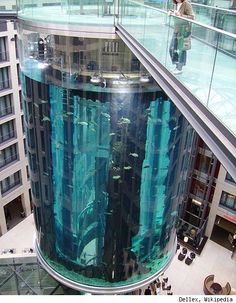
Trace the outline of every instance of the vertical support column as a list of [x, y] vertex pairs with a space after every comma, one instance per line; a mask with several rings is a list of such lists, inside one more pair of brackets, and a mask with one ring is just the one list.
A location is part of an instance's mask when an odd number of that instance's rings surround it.
[[24, 144], [24, 135], [22, 127], [22, 120], [23, 116], [20, 104], [20, 95], [19, 97], [20, 91], [19, 86], [17, 64], [19, 64], [19, 60], [16, 58], [16, 54], [15, 39], [16, 31], [14, 28], [14, 22], [8, 22], [8, 40], [9, 60], [11, 63], [11, 83], [14, 103], [15, 119], [15, 126], [17, 129], [17, 135], [18, 143], [17, 141], [18, 149], [18, 155], [21, 166], [20, 168], [21, 172], [22, 184], [24, 189], [21, 196], [22, 206], [24, 210], [26, 216], [30, 215], [31, 211], [29, 193], [29, 186], [30, 188], [29, 181], [27, 175], [26, 167], [28, 163], [25, 153]]
[[208, 222], [206, 228], [206, 233], [205, 231], [206, 236], [210, 238], [211, 235], [213, 230], [216, 216], [217, 215], [218, 205], [222, 191], [222, 185], [221, 185], [224, 181], [226, 173], [224, 170], [223, 166], [221, 166], [220, 169], [216, 186], [213, 198], [212, 200], [210, 212], [208, 218]]

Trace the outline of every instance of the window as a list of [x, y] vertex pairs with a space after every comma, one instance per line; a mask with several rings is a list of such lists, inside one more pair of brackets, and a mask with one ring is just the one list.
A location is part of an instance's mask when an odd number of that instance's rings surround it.
[[[0, 24], [0, 32], [7, 31], [7, 22], [5, 21], [1, 21]], [[1, 7], [0, 5], [0, 9], [1, 11]]]
[[45, 184], [44, 188], [45, 190], [45, 199], [48, 200], [48, 185]]
[[5, 68], [1, 68], [0, 71], [0, 91], [5, 89], [10, 88], [10, 84], [9, 75], [8, 67], [3, 67]]
[[46, 163], [46, 159], [43, 155], [42, 159], [43, 169], [43, 173], [46, 174], [47, 174], [47, 167]]
[[64, 36], [57, 36], [57, 34], [54, 38], [55, 40], [55, 44], [65, 45], [66, 43], [66, 37]]
[[22, 128], [23, 133], [25, 134], [25, 127], [24, 122], [24, 118], [25, 117], [21, 116], [21, 120]]
[[30, 177], [29, 172], [29, 168], [30, 167], [26, 166], [27, 179], [31, 178]]
[[33, 182], [32, 180], [31, 185], [32, 193], [34, 197], [38, 199], [39, 197], [39, 183], [37, 182]]
[[44, 131], [42, 131], [40, 132], [41, 136], [41, 145], [42, 151], [45, 151], [45, 144]]
[[236, 183], [235, 181], [227, 171], [227, 173], [225, 179], [227, 181], [234, 183]]
[[17, 160], [18, 156], [17, 151], [17, 144], [14, 144], [0, 151], [0, 168], [1, 168], [10, 163], [16, 160]]
[[46, 84], [38, 82], [38, 95], [41, 100], [47, 101], [48, 99], [48, 86]]
[[26, 156], [27, 156], [27, 152], [26, 139], [23, 139], [24, 147], [24, 151]]
[[203, 183], [198, 180], [194, 178], [193, 178], [190, 191], [192, 194], [201, 199], [204, 199], [206, 194], [207, 184], [208, 186], [207, 182], [205, 182]]
[[84, 42], [83, 38], [75, 37], [73, 37], [72, 40], [72, 45], [77, 46], [85, 44], [84, 43]]
[[16, 34], [15, 36], [15, 46], [16, 54], [16, 58], [19, 58], [18, 45], [18, 39]]
[[3, 62], [8, 60], [7, 45], [6, 41], [6, 37], [0, 37], [0, 62]]
[[19, 64], [17, 64], [17, 69], [18, 83], [20, 86], [21, 82], [21, 75], [20, 72], [21, 74]]
[[0, 117], [2, 117], [9, 114], [13, 113], [12, 99], [11, 95], [7, 95], [7, 96], [0, 97]]
[[[15, 44], [16, 56], [17, 60], [19, 57], [18, 44], [18, 40], [17, 35], [14, 36], [15, 40]], [[15, 24], [14, 23], [14, 25], [15, 25]]]
[[1, 184], [1, 193], [3, 194], [7, 192], [11, 189], [21, 184], [21, 175], [19, 170], [18, 172], [17, 172], [6, 178], [0, 182]]
[[224, 191], [222, 191], [220, 202], [220, 206], [221, 205], [234, 211], [236, 211], [236, 196], [233, 195]]
[[27, 142], [29, 147], [33, 149], [34, 147], [35, 149], [35, 140], [34, 129], [28, 129], [27, 134]]
[[0, 125], [0, 143], [2, 143], [10, 139], [11, 138], [15, 137], [14, 122], [12, 119], [11, 121], [9, 121]]
[[31, 82], [30, 78], [26, 77], [25, 78], [25, 82], [26, 96], [29, 98], [31, 98], [32, 95], [31, 90]]
[[22, 96], [20, 91], [19, 94], [20, 107], [21, 111], [23, 109], [22, 100]]
[[36, 172], [37, 170], [37, 164], [36, 155], [31, 153], [29, 153], [28, 156], [29, 165], [30, 169], [32, 172]]
[[210, 174], [212, 166], [212, 160], [211, 158], [204, 155], [198, 153], [196, 160], [196, 164], [195, 169], [196, 169], [201, 172], [206, 174]]

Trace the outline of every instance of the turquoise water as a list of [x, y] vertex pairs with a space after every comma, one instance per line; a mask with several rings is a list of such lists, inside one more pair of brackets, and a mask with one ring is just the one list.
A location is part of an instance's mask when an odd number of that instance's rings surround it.
[[[186, 127], [186, 122], [171, 101], [158, 95], [161, 92], [145, 93], [140, 89], [132, 93], [103, 93], [103, 100], [97, 95], [91, 98], [87, 97], [90, 92], [63, 88], [52, 84], [47, 85], [23, 76], [23, 85], [24, 102], [26, 122], [28, 129], [28, 145], [32, 146], [32, 130], [37, 144], [34, 150], [29, 148], [29, 156], [35, 155], [37, 161], [35, 170], [30, 164], [35, 216], [40, 250], [46, 261], [54, 270], [67, 278], [79, 283], [101, 287], [110, 287], [131, 285], [152, 276], [168, 263], [173, 253], [175, 237], [174, 226], [179, 192], [177, 184], [180, 180], [177, 176], [181, 164], [176, 160], [186, 157], [180, 152], [184, 137], [180, 130]], [[37, 90], [33, 91], [29, 100], [29, 87], [41, 87], [41, 97], [37, 99]], [[33, 104], [32, 119], [27, 113]], [[46, 146], [42, 152], [42, 137]], [[43, 169], [43, 176], [39, 173]]]

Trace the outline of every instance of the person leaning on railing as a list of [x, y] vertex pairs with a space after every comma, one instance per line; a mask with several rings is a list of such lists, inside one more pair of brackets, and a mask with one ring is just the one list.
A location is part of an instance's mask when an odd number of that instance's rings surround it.
[[[174, 23], [174, 31], [170, 46], [169, 52], [171, 57], [172, 63], [176, 65], [175, 69], [173, 70], [173, 74], [177, 75], [182, 73], [182, 69], [185, 64], [186, 66], [187, 56], [187, 52], [185, 52], [191, 48], [191, 23], [181, 19], [175, 18]], [[194, 19], [194, 15], [191, 3], [187, 0], [173, 0], [174, 6], [175, 9], [168, 12], [168, 15], [178, 16], [190, 19]]]

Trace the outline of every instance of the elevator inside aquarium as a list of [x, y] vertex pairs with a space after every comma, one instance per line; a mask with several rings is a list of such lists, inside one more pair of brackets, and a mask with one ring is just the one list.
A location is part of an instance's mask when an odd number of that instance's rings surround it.
[[22, 89], [28, 156], [33, 202], [33, 209], [36, 228], [36, 249], [38, 258], [46, 270], [55, 278], [71, 288], [97, 294], [112, 294], [129, 292], [148, 284], [157, 278], [171, 262], [176, 250], [176, 237], [175, 228], [178, 203], [181, 199], [188, 167], [189, 151], [191, 144], [191, 129], [183, 116], [124, 43], [116, 37], [99, 39], [60, 34], [19, 21], [19, 43], [21, 52]]

